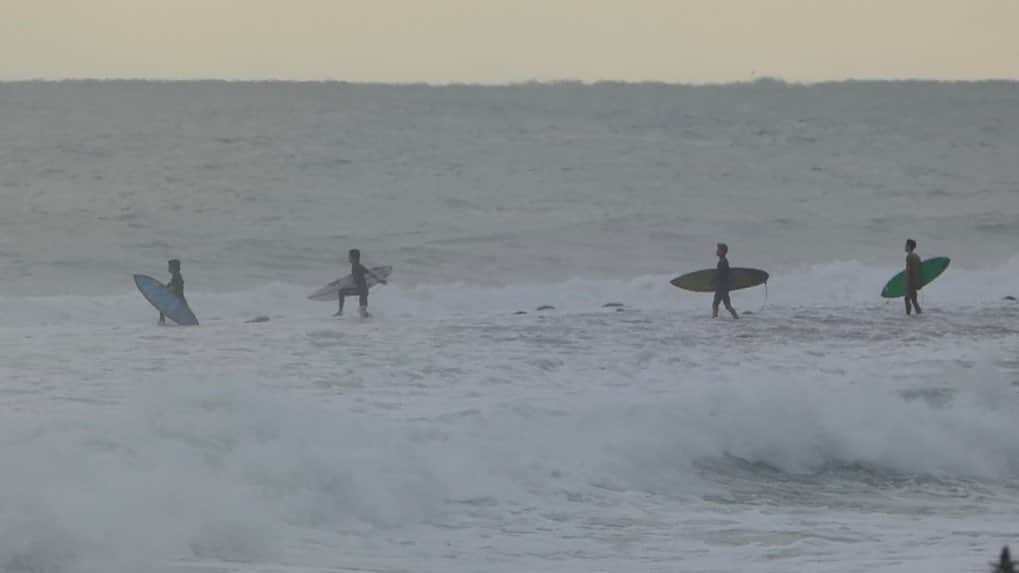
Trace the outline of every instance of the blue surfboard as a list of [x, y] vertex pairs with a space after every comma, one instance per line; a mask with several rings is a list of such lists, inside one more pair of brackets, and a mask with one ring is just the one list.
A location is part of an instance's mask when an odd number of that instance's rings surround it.
[[178, 324], [186, 326], [195, 326], [199, 324], [197, 319], [186, 303], [157, 280], [146, 275], [135, 274], [133, 278], [136, 285], [147, 301], [166, 316]]

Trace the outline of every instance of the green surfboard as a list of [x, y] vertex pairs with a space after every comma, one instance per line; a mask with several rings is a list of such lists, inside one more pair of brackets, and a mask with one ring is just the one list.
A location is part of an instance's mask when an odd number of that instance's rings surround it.
[[[935, 257], [923, 261], [921, 267], [922, 282], [921, 287], [927, 285], [939, 276], [946, 270], [950, 263], [949, 257]], [[888, 281], [881, 292], [881, 296], [885, 298], [899, 298], [905, 296], [904, 279], [905, 270], [897, 274]]]

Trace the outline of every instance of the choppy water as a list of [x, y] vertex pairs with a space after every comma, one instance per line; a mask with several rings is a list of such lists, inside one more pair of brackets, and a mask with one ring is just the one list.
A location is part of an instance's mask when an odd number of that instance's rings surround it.
[[[384, 571], [853, 571], [982, 570], [1002, 544], [1019, 539], [1018, 305], [1003, 298], [1018, 294], [1019, 96], [1013, 84], [845, 84], [804, 88], [769, 84], [704, 88], [645, 86], [444, 88], [282, 84], [0, 84], [0, 436], [0, 568], [9, 571], [206, 571], [276, 567]], [[733, 265], [768, 268], [770, 287], [733, 294], [745, 321], [711, 321], [708, 297], [677, 291], [667, 281], [677, 273], [711, 265], [716, 241], [728, 241]], [[372, 321], [331, 319], [332, 306], [303, 299], [311, 290], [342, 273], [341, 259], [350, 247], [361, 247], [368, 263], [394, 264], [393, 285], [372, 292]], [[132, 287], [134, 271], [163, 277], [170, 256], [182, 258], [189, 300], [203, 325], [196, 329], [154, 327], [155, 313]], [[905, 319], [900, 303], [876, 295], [901, 264], [904, 237], [917, 238], [922, 256], [952, 256], [949, 272], [923, 292], [924, 317]]]

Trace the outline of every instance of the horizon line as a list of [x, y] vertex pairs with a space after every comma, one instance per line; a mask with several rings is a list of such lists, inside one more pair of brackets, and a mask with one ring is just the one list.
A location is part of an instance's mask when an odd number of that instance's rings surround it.
[[359, 87], [420, 87], [439, 88], [462, 87], [486, 88], [527, 87], [564, 87], [569, 86], [588, 87], [611, 86], [654, 87], [681, 87], [700, 88], [763, 85], [794, 87], [809, 87], [854, 84], [919, 84], [952, 85], [1012, 84], [1019, 83], [1019, 78], [948, 79], [926, 78], [852, 78], [812, 81], [788, 80], [780, 77], [763, 76], [750, 79], [719, 82], [691, 82], [656, 80], [624, 80], [536, 79], [501, 82], [478, 82], [460, 81], [440, 82], [418, 81], [395, 82], [329, 79], [229, 78], [201, 77], [192, 78], [98, 77], [84, 77], [0, 79], [0, 85], [27, 84], [92, 83], [151, 83], [155, 84], [208, 83], [241, 84], [302, 84], [327, 85], [332, 84]]

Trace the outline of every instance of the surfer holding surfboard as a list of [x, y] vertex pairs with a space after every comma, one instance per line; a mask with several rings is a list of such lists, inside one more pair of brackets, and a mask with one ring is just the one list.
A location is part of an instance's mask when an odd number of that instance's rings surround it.
[[670, 281], [672, 285], [678, 288], [694, 292], [714, 293], [713, 310], [713, 318], [717, 318], [719, 306], [724, 304], [726, 309], [731, 313], [734, 319], [738, 319], [739, 315], [732, 306], [729, 293], [734, 290], [749, 288], [767, 283], [770, 274], [762, 270], [750, 268], [730, 268], [727, 258], [728, 246], [724, 243], [718, 243], [716, 247], [716, 254], [719, 260], [715, 269], [704, 269], [685, 274], [675, 278]]
[[[181, 264], [179, 259], [172, 259], [168, 261], [168, 271], [171, 275], [170, 281], [165, 285], [167, 289], [178, 297], [186, 306], [187, 302], [183, 292], [184, 284], [181, 272]], [[158, 323], [161, 325], [165, 324], [165, 316], [163, 312], [160, 312]]]
[[915, 251], [916, 247], [916, 242], [912, 239], [907, 239], [905, 244], [906, 260], [906, 265], [904, 277], [905, 293], [904, 299], [906, 312], [907, 316], [911, 314], [912, 308], [915, 308], [916, 314], [923, 314], [918, 302], [918, 292], [922, 287], [922, 260]]
[[334, 316], [342, 316], [343, 312], [345, 296], [357, 295], [359, 298], [359, 311], [362, 318], [370, 316], [367, 310], [367, 304], [369, 289], [367, 278], [369, 276], [377, 282], [381, 284], [387, 284], [386, 280], [376, 275], [360, 263], [360, 253], [359, 249], [351, 249], [348, 254], [348, 259], [351, 264], [351, 276], [354, 288], [349, 290], [343, 289], [338, 289], [338, 311]]
[[923, 313], [918, 303], [918, 291], [941, 275], [946, 270], [951, 260], [947, 257], [934, 257], [923, 261], [915, 251], [917, 242], [912, 239], [907, 239], [905, 250], [907, 254], [905, 269], [894, 276], [887, 282], [881, 292], [882, 298], [904, 298], [907, 316], [914, 309], [918, 315]]
[[712, 308], [712, 318], [718, 318], [719, 305], [723, 303], [734, 319], [740, 318], [732, 306], [729, 294], [730, 268], [727, 258], [728, 246], [724, 243], [718, 243], [716, 249], [716, 254], [719, 259], [716, 269], [717, 273], [716, 277], [715, 292]]
[[133, 276], [135, 284], [146, 300], [160, 312], [159, 324], [165, 324], [165, 319], [169, 318], [179, 325], [195, 326], [199, 324], [197, 319], [188, 305], [183, 293], [184, 282], [180, 270], [180, 260], [173, 259], [168, 262], [168, 267], [171, 274], [170, 282], [165, 285], [150, 276], [138, 274]]

